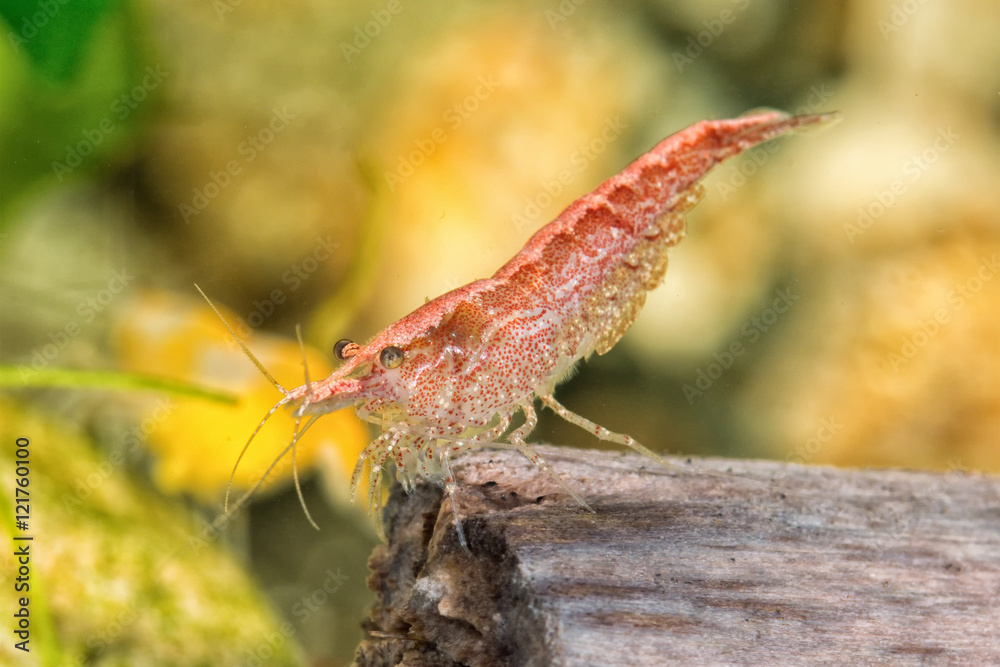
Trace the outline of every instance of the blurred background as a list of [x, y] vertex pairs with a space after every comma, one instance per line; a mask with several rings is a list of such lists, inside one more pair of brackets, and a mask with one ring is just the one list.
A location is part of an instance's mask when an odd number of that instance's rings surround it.
[[[840, 110], [841, 123], [764, 146], [714, 171], [666, 276], [629, 334], [606, 356], [591, 359], [557, 394], [570, 409], [661, 451], [839, 465], [1000, 472], [1000, 9], [992, 0], [786, 3], [775, 0], [471, 2], [427, 5], [406, 0], [265, 3], [140, 0], [4, 0], [0, 71], [0, 420], [5, 532], [34, 534], [32, 654], [0, 644], [2, 660], [44, 665], [349, 664], [371, 596], [365, 588], [366, 558], [378, 538], [363, 507], [347, 502], [348, 473], [371, 432], [345, 412], [321, 419], [296, 451], [306, 500], [322, 531], [311, 529], [296, 498], [287, 457], [245, 510], [229, 521], [218, 519], [231, 468], [251, 432], [280, 395], [246, 360], [192, 285], [201, 285], [282, 385], [301, 385], [303, 362], [294, 327], [302, 325], [312, 379], [330, 373], [335, 340], [366, 339], [433, 296], [492, 273], [558, 212], [667, 135], [701, 119], [731, 117], [761, 106], [801, 113]], [[279, 410], [243, 459], [233, 481], [234, 497], [248, 489], [287, 444], [294, 420]], [[30, 440], [32, 517], [27, 529], [13, 525], [14, 448], [20, 437]], [[573, 446], [598, 445], [545, 412], [535, 439]], [[4, 555], [0, 586], [13, 586], [14, 558]], [[13, 614], [13, 593], [0, 596]]]

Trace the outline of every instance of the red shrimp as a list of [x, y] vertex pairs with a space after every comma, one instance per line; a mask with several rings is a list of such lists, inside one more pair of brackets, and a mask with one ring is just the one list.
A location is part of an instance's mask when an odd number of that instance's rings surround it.
[[[832, 115], [791, 116], [774, 110], [727, 120], [700, 122], [666, 139], [589, 194], [581, 197], [531, 237], [523, 249], [490, 278], [476, 281], [427, 302], [362, 345], [343, 339], [334, 349], [343, 364], [325, 380], [311, 381], [289, 391], [270, 379], [284, 395], [258, 426], [246, 446], [275, 409], [287, 405], [294, 409], [298, 424], [290, 445], [274, 460], [278, 462], [293, 447], [314, 419], [327, 413], [352, 406], [360, 418], [381, 427], [382, 433], [360, 453], [351, 484], [352, 500], [366, 461], [370, 461], [369, 501], [372, 505], [384, 465], [392, 458], [398, 480], [408, 492], [422, 478], [441, 486], [451, 499], [459, 542], [466, 545], [455, 501], [456, 484], [450, 465], [451, 456], [470, 447], [496, 447], [520, 450], [583, 506], [590, 506], [552, 470], [526, 440], [538, 421], [533, 404], [535, 397], [563, 418], [601, 439], [625, 445], [667, 466], [662, 458], [627, 435], [614, 433], [566, 409], [553, 397], [555, 387], [582, 358], [608, 352], [634, 322], [648, 291], [661, 284], [667, 265], [667, 249], [681, 241], [685, 233], [684, 213], [704, 194], [699, 180], [717, 164], [756, 145], [800, 127], [827, 121]], [[510, 430], [515, 413], [522, 412], [524, 421]], [[266, 376], [266, 372], [244, 346], [244, 350]]]

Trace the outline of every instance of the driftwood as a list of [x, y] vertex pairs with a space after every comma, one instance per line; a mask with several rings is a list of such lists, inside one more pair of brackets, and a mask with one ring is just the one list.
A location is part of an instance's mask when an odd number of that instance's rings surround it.
[[637, 455], [540, 447], [541, 454], [597, 511], [588, 513], [516, 452], [480, 451], [459, 458], [453, 468], [462, 485], [458, 504], [470, 550], [458, 544], [451, 505], [437, 488], [425, 485], [409, 496], [395, 488], [384, 512], [388, 541], [372, 554], [370, 584], [379, 599], [368, 623], [369, 637], [357, 650], [358, 665], [766, 665], [783, 664], [1000, 665], [1000, 479], [957, 472], [942, 474], [888, 470], [861, 471], [754, 461], [672, 459], [677, 468], [665, 469]]

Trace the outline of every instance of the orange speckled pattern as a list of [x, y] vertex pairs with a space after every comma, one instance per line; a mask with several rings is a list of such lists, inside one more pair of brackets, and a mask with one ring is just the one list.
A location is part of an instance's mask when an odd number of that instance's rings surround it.
[[[796, 128], [828, 120], [829, 115], [792, 116], [772, 111], [729, 120], [700, 122], [670, 137], [572, 205], [532, 237], [522, 250], [490, 278], [474, 282], [432, 300], [384, 330], [326, 379], [290, 391], [284, 401], [297, 406], [301, 414], [322, 414], [353, 405], [361, 417], [383, 427], [383, 434], [363, 452], [352, 484], [357, 485], [364, 458], [371, 459], [373, 486], [384, 462], [393, 457], [400, 481], [409, 488], [420, 476], [452, 489], [447, 456], [465, 447], [489, 445], [515, 447], [545, 467], [524, 440], [534, 425], [533, 397], [560, 408], [562, 416], [606, 439], [642, 448], [628, 437], [614, 435], [558, 406], [552, 395], [555, 386], [582, 357], [608, 351], [632, 324], [649, 290], [659, 285], [665, 272], [667, 249], [680, 241], [685, 234], [683, 214], [701, 197], [700, 179], [719, 162]], [[390, 344], [404, 351], [404, 363], [392, 369], [380, 366], [379, 353]], [[503, 437], [514, 415], [521, 410], [527, 423]]]

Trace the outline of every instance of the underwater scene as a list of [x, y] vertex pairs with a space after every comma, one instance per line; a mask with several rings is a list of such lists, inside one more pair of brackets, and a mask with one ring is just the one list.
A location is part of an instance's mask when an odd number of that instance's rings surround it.
[[[299, 386], [327, 378], [387, 327], [442, 294], [497, 273], [545, 224], [668, 136], [704, 120], [733, 119], [766, 109], [836, 118], [735, 155], [709, 173], [663, 277], [598, 353], [562, 373], [554, 395], [569, 410], [662, 454], [771, 459], [795, 464], [1000, 473], [1000, 6], [987, 0], [786, 3], [775, 0], [557, 0], [500, 2], [320, 1], [4, 0], [0, 14], [0, 521], [8, 546], [0, 554], [0, 664], [34, 666], [189, 665], [350, 665], [371, 604], [367, 559], [380, 539], [378, 508], [395, 476], [391, 455], [357, 468], [361, 482], [351, 498], [358, 455], [383, 431], [348, 400], [320, 418], [276, 404]], [[535, 400], [538, 423], [526, 440], [578, 448], [613, 449]], [[404, 350], [388, 344], [376, 356], [381, 369], [397, 369]], [[392, 407], [393, 424], [411, 423]]]

